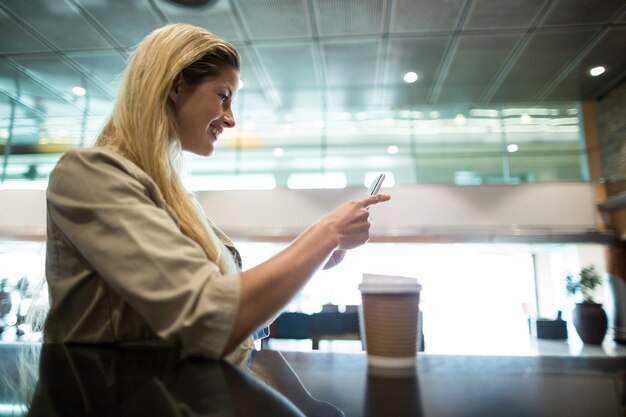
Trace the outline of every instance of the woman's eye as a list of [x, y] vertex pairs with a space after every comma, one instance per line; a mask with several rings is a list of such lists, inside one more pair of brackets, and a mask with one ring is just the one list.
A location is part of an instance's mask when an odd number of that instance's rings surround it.
[[228, 96], [224, 94], [219, 94], [220, 99], [222, 103], [225, 102], [228, 98]]

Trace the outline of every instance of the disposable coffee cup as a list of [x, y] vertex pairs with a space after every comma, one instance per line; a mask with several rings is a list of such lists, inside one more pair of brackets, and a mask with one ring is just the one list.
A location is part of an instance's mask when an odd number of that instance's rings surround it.
[[362, 308], [360, 316], [361, 335], [367, 355], [369, 366], [375, 368], [393, 368], [398, 369], [415, 367], [416, 363], [418, 336], [418, 317], [421, 286], [415, 278], [384, 275], [364, 274], [363, 281], [359, 286], [362, 298]]

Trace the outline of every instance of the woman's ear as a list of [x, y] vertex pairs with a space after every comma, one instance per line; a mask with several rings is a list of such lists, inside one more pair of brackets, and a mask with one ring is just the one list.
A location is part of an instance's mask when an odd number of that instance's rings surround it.
[[177, 102], [180, 96], [182, 85], [182, 78], [181, 74], [178, 74], [173, 81], [172, 86], [169, 93], [169, 98], [171, 99], [173, 103]]

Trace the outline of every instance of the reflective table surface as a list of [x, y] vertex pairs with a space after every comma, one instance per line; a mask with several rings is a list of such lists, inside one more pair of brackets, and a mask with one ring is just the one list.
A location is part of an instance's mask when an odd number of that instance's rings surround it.
[[183, 359], [175, 350], [140, 349], [28, 344], [0, 344], [0, 416], [285, 416], [619, 416], [626, 416], [626, 357], [510, 356], [474, 356], [419, 354], [417, 370], [399, 375], [381, 372], [368, 368], [365, 353], [282, 352], [267, 350], [256, 352], [247, 363], [237, 366], [226, 362], [192, 358]]

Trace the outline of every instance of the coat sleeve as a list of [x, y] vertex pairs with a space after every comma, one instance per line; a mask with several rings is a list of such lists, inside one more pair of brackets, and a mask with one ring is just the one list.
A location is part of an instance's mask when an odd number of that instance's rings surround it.
[[200, 246], [181, 232], [172, 214], [165, 205], [155, 184], [137, 167], [110, 152], [83, 149], [68, 152], [58, 164], [51, 176], [47, 193], [49, 220], [54, 222], [65, 238], [108, 285], [143, 317], [157, 335], [178, 345], [188, 354], [219, 358], [231, 332], [238, 310], [240, 295], [240, 274], [222, 275], [217, 265], [207, 259]]

